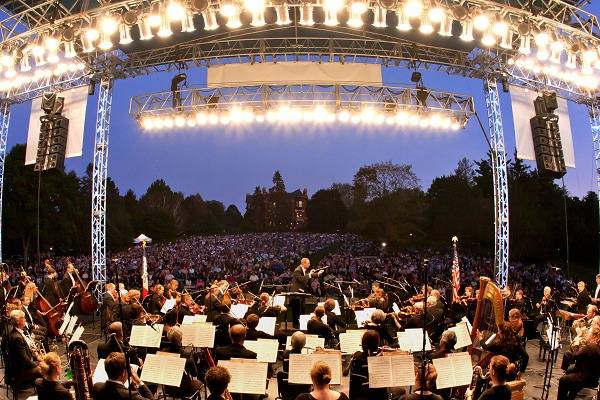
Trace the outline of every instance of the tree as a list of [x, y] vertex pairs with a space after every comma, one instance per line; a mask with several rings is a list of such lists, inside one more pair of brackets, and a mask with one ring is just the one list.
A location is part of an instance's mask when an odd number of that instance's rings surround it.
[[273, 175], [272, 182], [273, 182], [273, 186], [271, 189], [272, 192], [282, 193], [286, 192], [286, 189], [284, 181], [281, 174], [280, 174], [279, 170], [276, 170]]
[[354, 197], [353, 188], [352, 184], [346, 183], [333, 183], [330, 189], [337, 191], [340, 195], [340, 197], [346, 208], [350, 208], [354, 201]]
[[320, 190], [315, 193], [309, 201], [307, 206], [308, 222], [308, 230], [315, 232], [339, 232], [344, 231], [348, 222], [348, 213], [347, 208], [342, 200], [339, 191], [332, 189], [327, 190]]
[[225, 211], [225, 223], [226, 229], [228, 233], [238, 233], [242, 231], [243, 227], [243, 218], [239, 210], [234, 204], [230, 204]]
[[361, 167], [354, 177], [354, 200], [361, 202], [370, 201], [390, 194], [401, 189], [415, 189], [419, 188], [419, 179], [412, 170], [412, 166], [405, 164], [393, 164], [389, 160], [388, 162], [378, 163]]

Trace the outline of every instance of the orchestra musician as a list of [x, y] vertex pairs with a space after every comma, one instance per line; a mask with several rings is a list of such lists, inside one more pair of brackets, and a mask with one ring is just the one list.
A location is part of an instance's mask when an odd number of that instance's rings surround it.
[[345, 330], [346, 324], [342, 318], [334, 313], [335, 303], [334, 299], [327, 299], [323, 305], [327, 319], [327, 324], [334, 332], [338, 332]]
[[314, 314], [307, 323], [307, 330], [308, 334], [314, 334], [318, 335], [326, 340], [326, 343], [330, 342], [335, 336], [333, 329], [322, 321], [322, 318], [325, 314], [325, 310], [323, 306], [317, 306], [314, 310]]
[[95, 400], [134, 400], [155, 399], [149, 388], [143, 383], [134, 371], [130, 372], [131, 380], [130, 384], [132, 387], [130, 391], [124, 384], [128, 378], [128, 374], [126, 370], [126, 362], [125, 357], [122, 353], [114, 352], [109, 354], [105, 361], [105, 368], [108, 379], [106, 382], [99, 382], [94, 385], [93, 390]]
[[[443, 400], [443, 397], [433, 392], [436, 382], [438, 374], [433, 364], [427, 363], [425, 367], [425, 375], [424, 379], [422, 378], [423, 370], [420, 366], [415, 366], [415, 391], [407, 397], [407, 400]], [[422, 385], [424, 382], [424, 388]]]
[[57, 279], [57, 273], [55, 269], [51, 266], [49, 260], [44, 260], [44, 265], [46, 269], [46, 273], [44, 277], [44, 281], [43, 285], [42, 294], [48, 301], [52, 306], [57, 305], [62, 299], [61, 293], [58, 288]]
[[[363, 327], [368, 330], [372, 330], [376, 331], [379, 335], [380, 339], [382, 345], [394, 347], [397, 346], [397, 341], [388, 329], [386, 322], [388, 316], [381, 310], [376, 308], [371, 315], [370, 321]], [[391, 314], [394, 321], [399, 328], [399, 323], [395, 314]]]
[[543, 296], [539, 303], [536, 303], [536, 308], [540, 309], [540, 313], [543, 317], [544, 320], [546, 315], [553, 312], [557, 308], [554, 300], [552, 297], [552, 291], [550, 287], [546, 286], [543, 290]]
[[247, 328], [246, 339], [253, 341], [259, 339], [273, 339], [274, 337], [267, 333], [256, 329], [259, 323], [259, 317], [255, 314], [249, 314], [246, 318]]
[[165, 289], [164, 290], [164, 295], [166, 299], [177, 299], [179, 295], [177, 291], [179, 284], [177, 280], [175, 279], [171, 279], [167, 284]]
[[210, 322], [214, 321], [214, 318], [219, 314], [220, 310], [221, 300], [222, 294], [219, 287], [215, 282], [210, 287], [208, 292], [205, 297], [205, 308], [207, 316], [207, 321]]
[[58, 354], [54, 352], [51, 352], [46, 354], [39, 364], [43, 377], [36, 379], [35, 384], [38, 400], [74, 400], [72, 395], [67, 386], [72, 386], [73, 382], [60, 383], [60, 376], [62, 369], [61, 360]]
[[313, 391], [299, 395], [295, 400], [319, 400], [326, 399], [349, 400], [347, 395], [342, 392], [337, 392], [330, 389], [330, 384], [332, 377], [332, 373], [330, 367], [325, 363], [321, 361], [315, 362], [310, 371], [311, 380], [313, 384]]
[[[295, 268], [292, 275], [292, 279], [290, 287], [290, 292], [306, 292], [309, 280], [314, 276], [320, 276], [325, 270], [321, 270], [315, 273], [314, 271], [309, 271], [310, 265], [310, 260], [307, 258], [302, 258], [299, 266]], [[292, 311], [292, 318], [294, 328], [299, 328], [299, 319], [304, 307], [304, 296], [291, 296], [290, 303]]]
[[253, 351], [249, 350], [244, 347], [244, 342], [246, 338], [246, 327], [240, 323], [229, 327], [229, 334], [231, 341], [230, 345], [216, 347], [215, 354], [217, 360], [229, 360], [232, 358], [255, 359], [257, 358], [257, 354]]
[[260, 317], [278, 317], [281, 313], [285, 313], [288, 309], [284, 306], [276, 305], [272, 305], [271, 297], [268, 293], [264, 292], [259, 295], [260, 304], [258, 307], [257, 312]]
[[226, 368], [219, 366], [213, 366], [207, 370], [205, 377], [205, 382], [210, 394], [205, 400], [221, 400], [225, 399], [224, 394], [227, 389], [228, 385], [231, 380], [231, 376]]
[[107, 283], [105, 286], [105, 293], [103, 294], [101, 306], [101, 328], [104, 332], [110, 324], [114, 321], [115, 313], [119, 311], [116, 309], [117, 305], [117, 294], [114, 283]]
[[600, 304], [600, 274], [597, 274], [595, 279], [596, 285], [596, 286], [593, 297], [591, 299], [594, 304]]
[[142, 360], [133, 352], [129, 351], [129, 345], [124, 341], [123, 325], [121, 322], [117, 321], [110, 324], [107, 331], [107, 339], [105, 343], [98, 344], [97, 349], [98, 359], [107, 358], [111, 353], [124, 351], [129, 353], [129, 359], [131, 364], [135, 364], [139, 366], [143, 365]]
[[215, 346], [222, 346], [231, 344], [231, 339], [228, 334], [231, 327], [237, 324], [241, 324], [241, 321], [236, 318], [231, 314], [230, 309], [230, 301], [223, 301], [219, 307], [220, 312], [214, 319], [213, 323], [216, 327]]
[[380, 337], [376, 330], [366, 330], [361, 339], [361, 345], [362, 351], [355, 352], [352, 357], [348, 368], [349, 376], [349, 391], [350, 397], [354, 400], [363, 400], [384, 399], [388, 398], [387, 392], [387, 388], [379, 388], [371, 389], [364, 383], [368, 383], [368, 358], [379, 355], [380, 351], [379, 347], [380, 343]]
[[512, 309], [518, 309], [521, 313], [524, 318], [529, 312], [530, 305], [526, 298], [525, 299], [524, 293], [522, 289], [517, 289], [519, 290], [516, 290], [514, 298], [510, 304]]
[[153, 292], [149, 297], [146, 308], [149, 314], [160, 314], [165, 301], [164, 291], [164, 287], [160, 284], [156, 284], [153, 288]]
[[167, 335], [170, 345], [162, 350], [166, 352], [177, 354], [186, 360], [185, 369], [179, 389], [181, 393], [178, 393], [186, 397], [191, 396], [202, 388], [202, 383], [194, 377], [198, 376], [198, 370], [194, 361], [193, 354], [191, 350], [182, 347], [182, 329], [178, 326], [174, 326], [169, 331]]
[[581, 281], [577, 283], [578, 294], [575, 303], [571, 307], [574, 312], [581, 314], [585, 314], [587, 305], [591, 303], [591, 298], [588, 292], [586, 287], [585, 282]]
[[[492, 387], [484, 391], [479, 398], [479, 400], [510, 400], [512, 395], [510, 388], [506, 384], [507, 381], [512, 380], [516, 372], [516, 368], [514, 364], [511, 363], [507, 357], [501, 355], [497, 355], [491, 358], [489, 370]], [[563, 399], [560, 395], [558, 399]]]
[[454, 348], [457, 342], [457, 337], [455, 331], [447, 330], [442, 333], [437, 350], [430, 354], [430, 358], [433, 359], [439, 358], [443, 358], [450, 354], [454, 352], [455, 348]]
[[38, 356], [34, 352], [36, 345], [33, 339], [30, 335], [26, 333], [26, 325], [25, 314], [20, 310], [14, 310], [10, 312], [10, 318], [13, 324], [13, 328], [10, 333], [9, 340], [10, 351], [8, 353], [8, 357], [13, 376], [17, 383], [33, 382], [38, 378], [43, 376], [38, 364], [39, 363]]
[[179, 304], [176, 307], [177, 322], [180, 324], [182, 323], [185, 316], [190, 316], [194, 315], [191, 309], [192, 305], [194, 304], [192, 296], [188, 293], [183, 293], [185, 294], [181, 295]]
[[35, 338], [43, 343], [45, 348], [48, 349], [48, 334], [46, 322], [40, 314], [38, 310], [36, 310], [31, 302], [31, 296], [23, 296], [21, 303], [21, 309], [24, 313], [26, 320], [26, 327], [27, 331], [35, 337]]
[[65, 272], [62, 280], [59, 285], [63, 298], [70, 297], [71, 291], [76, 285], [76, 281], [77, 277], [76, 275], [78, 272], [74, 266], [68, 258], [67, 260], [67, 264]]

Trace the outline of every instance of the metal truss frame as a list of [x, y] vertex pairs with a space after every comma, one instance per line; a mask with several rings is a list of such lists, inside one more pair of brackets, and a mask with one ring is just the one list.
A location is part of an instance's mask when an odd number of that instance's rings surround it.
[[10, 105], [7, 101], [0, 103], [0, 264], [2, 261], [2, 217], [3, 197], [4, 175], [4, 171], [7, 143], [7, 137], [9, 128], [10, 112]]
[[[588, 104], [589, 118], [591, 127], [593, 144], [593, 151], [595, 163], [596, 170], [597, 192], [599, 199], [599, 216], [600, 214], [600, 104], [597, 102], [592, 102]], [[598, 234], [599, 245], [600, 247], [600, 230]], [[600, 271], [600, 257], [599, 259], [599, 273]]]
[[112, 81], [107, 75], [101, 78], [99, 90], [93, 162], [92, 189], [91, 231], [92, 241], [92, 279], [99, 281], [95, 291], [96, 298], [100, 300], [107, 277], [106, 264], [106, 206], [107, 194], [106, 189], [108, 161], [108, 149], [112, 100]]
[[[284, 84], [278, 83], [205, 88], [189, 88], [175, 92], [164, 92], [132, 97], [130, 104], [130, 114], [136, 118], [143, 116], [177, 112], [192, 112], [207, 108], [218, 110], [239, 106], [265, 110], [281, 104], [302, 107], [318, 105], [337, 108], [356, 109], [366, 106], [378, 107], [387, 110], [403, 109], [416, 111], [445, 112], [451, 113], [465, 121], [474, 113], [473, 97], [446, 92], [438, 92], [427, 89], [417, 89], [413, 87], [401, 87], [352, 84], [320, 84], [295, 82]], [[425, 97], [418, 98], [425, 92]]]
[[509, 257], [509, 214], [507, 168], [507, 164], [499, 94], [496, 79], [491, 77], [484, 80], [484, 87], [488, 120], [488, 124], [490, 139], [492, 150], [491, 156], [493, 176], [494, 192], [494, 216], [495, 238], [495, 255], [494, 270], [495, 280], [500, 288], [506, 287], [508, 283]]

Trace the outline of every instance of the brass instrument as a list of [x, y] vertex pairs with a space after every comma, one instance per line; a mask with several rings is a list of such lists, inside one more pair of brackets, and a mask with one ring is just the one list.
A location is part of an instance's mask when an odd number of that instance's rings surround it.
[[473, 372], [472, 380], [470, 385], [467, 389], [465, 393], [464, 400], [473, 400], [478, 399], [482, 391], [482, 381], [489, 378], [489, 374], [484, 375], [481, 367], [477, 365], [474, 367]]
[[76, 400], [92, 400], [91, 391], [93, 386], [92, 379], [92, 373], [87, 344], [80, 339], [69, 344], [70, 361], [70, 365], [73, 375], [73, 379], [75, 386]]
[[31, 337], [30, 348], [31, 351], [35, 358], [39, 360], [43, 359], [46, 354], [45, 350], [41, 341], [35, 339], [35, 338]]

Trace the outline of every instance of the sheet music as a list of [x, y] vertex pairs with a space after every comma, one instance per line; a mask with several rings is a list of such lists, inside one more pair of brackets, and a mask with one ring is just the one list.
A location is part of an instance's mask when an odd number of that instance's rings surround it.
[[366, 308], [362, 310], [356, 310], [354, 311], [355, 313], [357, 324], [358, 327], [362, 327], [366, 321], [370, 321], [371, 316], [375, 308]]
[[218, 365], [226, 368], [229, 372], [231, 376], [231, 380], [228, 386], [229, 392], [234, 393], [259, 394], [266, 394], [266, 388], [268, 363], [261, 362], [254, 360], [233, 359], [231, 360], [222, 360], [218, 361]]
[[[99, 383], [103, 383], [107, 381], [108, 377], [104, 367], [105, 363], [105, 359], [99, 359], [95, 369], [93, 373], [92, 380], [92, 384]], [[139, 366], [135, 364], [130, 364], [133, 371], [138, 373], [139, 369]], [[129, 383], [127, 380], [124, 384], [125, 387], [128, 387]]]
[[71, 310], [72, 310], [73, 306], [74, 306], [74, 302], [71, 302], [66, 312], [65, 311], [65, 315], [69, 315]]
[[[337, 299], [334, 299], [335, 305], [334, 309], [333, 310], [334, 314], [339, 315], [341, 315], [341, 312], [339, 303]], [[318, 302], [318, 306], [324, 306], [324, 303], [326, 302]]]
[[68, 344], [69, 345], [73, 342], [80, 339], [84, 331], [84, 328], [81, 324], [74, 332]]
[[272, 301], [273, 306], [285, 306], [285, 303], [286, 297], [282, 295], [275, 295], [273, 298], [273, 303]]
[[169, 357], [180, 358], [181, 356], [181, 355], [177, 353], [173, 353], [161, 351], [157, 351], [156, 354], [156, 355], [160, 356]]
[[213, 348], [214, 347], [215, 333], [216, 328], [214, 325], [206, 323], [195, 323], [188, 325], [182, 325], [182, 345], [185, 346], [204, 347]]
[[259, 322], [256, 328], [256, 330], [264, 332], [274, 337], [276, 321], [277, 317], [260, 317]]
[[279, 344], [278, 340], [274, 339], [259, 339], [256, 341], [250, 341], [248, 340], [244, 341], [244, 347], [256, 353], [257, 353], [257, 360], [263, 362], [271, 363], [275, 363], [277, 359]]
[[176, 303], [176, 299], [166, 299], [164, 304], [160, 311], [161, 311], [161, 313], [165, 314], [174, 307]]
[[[419, 352], [423, 350], [423, 330], [419, 328], [411, 328], [406, 330], [403, 332], [399, 332], [397, 333], [399, 348], [402, 350], [414, 352]], [[425, 351], [431, 351], [431, 344], [430, 339], [428, 335], [426, 335], [426, 342]]]
[[177, 358], [169, 356], [164, 356], [152, 354], [147, 354], [144, 363], [144, 367], [140, 379], [145, 382], [149, 382], [153, 383], [179, 387], [181, 382], [185, 367], [186, 359], [184, 358]]
[[198, 314], [196, 315], [188, 315], [184, 316], [182, 323], [182, 325], [184, 325], [196, 323], [205, 323], [207, 319], [207, 315]]
[[457, 338], [457, 342], [453, 348], [458, 349], [469, 346], [472, 342], [466, 322], [462, 321], [464, 322], [460, 322], [454, 327], [448, 329], [455, 332]]
[[65, 313], [63, 321], [59, 328], [59, 335], [63, 335], [69, 323], [71, 316]]
[[345, 332], [339, 334], [340, 350], [345, 354], [353, 354], [358, 351], [362, 351], [361, 344], [362, 338], [366, 330], [348, 330]]
[[472, 326], [469, 320], [466, 316], [463, 316], [461, 320], [461, 321], [466, 323], [469, 334], [470, 335], [472, 331]]
[[71, 316], [69, 323], [65, 331], [66, 334], [70, 335], [72, 334], [75, 327], [76, 323], [78, 319], [78, 316]]
[[415, 383], [415, 376], [413, 356], [409, 354], [399, 354], [395, 355], [368, 357], [368, 366], [369, 388], [381, 388], [405, 386], [413, 386]]
[[[560, 343], [561, 337], [560, 329], [558, 329], [555, 334], [554, 340], [554, 344], [552, 345], [551, 343], [551, 350], [555, 350], [561, 347]], [[549, 345], [552, 339], [552, 333], [553, 325], [551, 324], [550, 323], [546, 331], [546, 332], [548, 339]]]
[[153, 326], [141, 325], [134, 325], [133, 324], [129, 343], [131, 346], [144, 347], [159, 348], [161, 342], [163, 329], [164, 325], [160, 324], [154, 324]]
[[[308, 315], [300, 315], [299, 318], [300, 330], [302, 330], [306, 331], [308, 322], [314, 315], [314, 313], [312, 313]], [[327, 324], [327, 316], [325, 315], [320, 319], [323, 323]]]
[[436, 369], [438, 375], [436, 383], [437, 388], [439, 389], [469, 385], [471, 382], [473, 373], [470, 355], [466, 352], [452, 354], [452, 357], [433, 359], [433, 363]]
[[249, 308], [249, 305], [245, 304], [234, 304], [230, 306], [230, 311], [233, 316], [240, 319], [244, 317]]
[[332, 372], [332, 376], [331, 385], [337, 385], [341, 384], [342, 369], [341, 352], [336, 352], [334, 353], [322, 353], [300, 354], [290, 354], [289, 361], [289, 375], [288, 379], [289, 383], [306, 384], [312, 384], [310, 376], [310, 371], [312, 367], [317, 361], [321, 361], [327, 364], [330, 368]]
[[[318, 336], [319, 335], [305, 334], [306, 340], [305, 347], [302, 352], [307, 354], [313, 351], [318, 347], [325, 348], [325, 339]], [[286, 345], [286, 349], [289, 350], [291, 349], [291, 336], [287, 336]]]
[[396, 302], [393, 302], [392, 308], [395, 313], [399, 313], [400, 311], [400, 309]]

